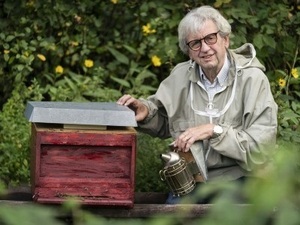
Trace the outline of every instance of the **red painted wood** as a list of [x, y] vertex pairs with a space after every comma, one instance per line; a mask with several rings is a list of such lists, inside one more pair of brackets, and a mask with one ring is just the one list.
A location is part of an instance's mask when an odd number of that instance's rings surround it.
[[59, 132], [59, 133], [49, 131], [49, 132], [45, 131], [47, 132], [41, 132], [42, 136], [41, 141], [44, 144], [70, 145], [85, 145], [108, 146], [131, 146], [132, 140], [132, 135], [124, 133], [124, 134], [120, 133], [104, 131], [95, 133], [91, 133], [77, 132], [78, 131], [72, 132], [68, 131], [64, 133], [63, 132]]
[[[133, 208], [133, 204], [132, 201], [128, 200], [109, 199], [101, 199], [103, 200], [96, 199], [81, 198], [77, 199], [80, 200], [81, 204], [86, 205], [92, 206], [93, 205], [99, 206], [99, 202], [101, 202], [101, 206], [109, 206], [120, 207]], [[39, 203], [43, 203], [60, 204], [61, 202], [61, 198], [45, 198], [41, 197], [40, 199], [39, 197]]]
[[47, 176], [48, 177], [80, 177], [84, 178], [88, 177], [91, 178], [95, 177], [102, 178], [114, 178], [118, 177], [123, 178], [130, 178], [131, 154], [131, 147], [115, 147], [99, 146], [74, 146], [66, 145], [62, 146], [56, 145], [41, 145], [41, 158], [42, 162], [40, 172], [41, 177]]
[[80, 187], [76, 187], [52, 188], [45, 188], [47, 187], [41, 188], [37, 187], [36, 191], [37, 195], [37, 197], [47, 197], [50, 199], [55, 197], [58, 198], [64, 198], [68, 196], [75, 196], [80, 198], [84, 197], [85, 198], [87, 197], [93, 199], [117, 199], [119, 200], [124, 199], [122, 200], [127, 199], [130, 197], [132, 197], [130, 193], [125, 189], [119, 188], [118, 186], [113, 188], [106, 185], [98, 186], [99, 187], [93, 186], [83, 185], [85, 186]]
[[51, 128], [33, 124], [32, 133], [32, 169], [31, 173], [32, 177], [31, 182], [33, 196], [35, 201], [46, 203], [61, 203], [69, 196], [75, 196], [82, 200], [82, 204], [116, 205], [132, 207], [134, 200], [135, 172], [136, 148], [136, 134], [135, 130], [131, 128], [115, 129], [103, 131], [79, 130], [67, 130], [59, 128]]
[[129, 179], [125, 179], [119, 178], [112, 179], [108, 182], [107, 178], [88, 178], [84, 179], [80, 178], [67, 178], [69, 179], [61, 178], [42, 177], [38, 180], [40, 181], [39, 185], [40, 187], [55, 188], [63, 188], [69, 186], [79, 186], [81, 187], [89, 185], [98, 187], [97, 186], [113, 188], [117, 187], [120, 188], [126, 188], [124, 189], [131, 187], [132, 184]]

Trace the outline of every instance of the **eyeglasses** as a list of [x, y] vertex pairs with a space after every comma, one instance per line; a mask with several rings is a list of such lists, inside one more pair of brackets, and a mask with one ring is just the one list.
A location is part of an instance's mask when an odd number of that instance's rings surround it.
[[188, 46], [191, 50], [196, 51], [200, 50], [202, 46], [202, 40], [204, 40], [204, 42], [208, 45], [212, 45], [216, 43], [217, 41], [217, 35], [220, 31], [206, 35], [204, 38], [201, 39], [193, 40], [187, 43]]

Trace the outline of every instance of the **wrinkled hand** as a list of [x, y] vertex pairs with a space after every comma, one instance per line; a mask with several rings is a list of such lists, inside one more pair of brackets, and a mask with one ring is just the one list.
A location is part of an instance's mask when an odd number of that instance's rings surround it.
[[191, 149], [190, 148], [194, 142], [201, 140], [209, 139], [213, 134], [213, 130], [214, 124], [205, 124], [198, 126], [189, 128], [182, 133], [173, 143], [174, 149], [175, 147], [178, 151], [187, 152]]
[[142, 121], [147, 117], [149, 112], [147, 107], [139, 100], [135, 98], [130, 95], [126, 94], [127, 95], [123, 95], [122, 97], [118, 99], [117, 104], [128, 106], [130, 108], [135, 112], [135, 118], [137, 122]]

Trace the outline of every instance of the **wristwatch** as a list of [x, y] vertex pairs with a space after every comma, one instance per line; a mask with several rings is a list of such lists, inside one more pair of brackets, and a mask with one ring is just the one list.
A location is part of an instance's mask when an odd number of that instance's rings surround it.
[[213, 129], [213, 133], [212, 138], [215, 138], [220, 136], [223, 132], [223, 128], [219, 125], [215, 125]]

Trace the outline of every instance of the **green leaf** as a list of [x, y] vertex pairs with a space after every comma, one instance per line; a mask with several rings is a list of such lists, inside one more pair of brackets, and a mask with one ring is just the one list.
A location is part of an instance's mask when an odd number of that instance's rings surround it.
[[65, 80], [69, 86], [73, 91], [76, 91], [77, 90], [77, 86], [72, 82], [72, 80], [67, 77], [64, 77]]
[[284, 77], [288, 76], [287, 75], [287, 73], [282, 70], [278, 70], [280, 69], [274, 71], [277, 73], [278, 73]]
[[140, 89], [150, 91], [154, 91], [157, 89], [152, 86], [146, 85], [145, 85], [141, 85]]
[[16, 37], [12, 35], [9, 35], [7, 36], [5, 41], [8, 42], [10, 42]]
[[123, 45], [124, 49], [125, 48], [130, 52], [135, 55], [136, 53], [137, 55], [137, 50], [135, 48], [128, 45]]
[[129, 82], [123, 79], [118, 78], [113, 76], [110, 77], [110, 78], [121, 85], [125, 87], [130, 88], [131, 86]]
[[300, 97], [300, 92], [298, 91], [293, 92], [299, 97]]
[[10, 58], [8, 54], [4, 54], [4, 60], [7, 62], [9, 59]]
[[44, 225], [53, 225], [55, 224], [60, 225], [64, 224], [57, 219], [56, 218], [56, 214], [55, 210], [48, 207], [38, 206], [31, 204], [26, 205], [26, 207], [21, 205], [4, 205], [6, 204], [0, 206], [0, 216], [2, 220], [5, 224], [16, 225], [20, 224], [27, 225], [40, 224], [42, 220]]
[[270, 36], [268, 36], [264, 35], [263, 38], [264, 43], [269, 46], [275, 49], [276, 47], [276, 43], [274, 39], [275, 38], [273, 38]]
[[22, 71], [23, 70], [25, 66], [23, 64], [20, 64], [16, 65], [16, 67], [18, 71]]
[[[298, 109], [300, 109], [300, 104], [296, 102], [293, 101], [291, 104], [291, 108], [295, 111], [296, 111], [297, 113]], [[299, 116], [300, 118], [300, 115]]]
[[253, 42], [255, 46], [259, 49], [260, 49], [264, 47], [263, 36], [262, 34], [256, 34], [254, 37]]
[[149, 77], [154, 78], [156, 77], [155, 74], [148, 70], [144, 70], [140, 72], [136, 78], [136, 81], [141, 82], [139, 81], [143, 80], [147, 78], [151, 78]]
[[128, 57], [123, 54], [117, 50], [112, 48], [108, 47], [108, 49], [111, 53], [117, 60], [118, 61], [122, 63], [127, 65], [129, 64], [129, 60]]

